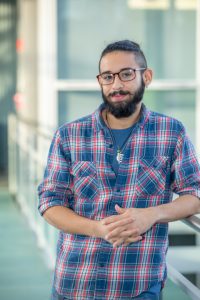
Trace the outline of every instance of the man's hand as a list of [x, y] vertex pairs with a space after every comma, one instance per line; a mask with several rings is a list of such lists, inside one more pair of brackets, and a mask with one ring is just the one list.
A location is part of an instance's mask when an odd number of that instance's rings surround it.
[[154, 208], [146, 208], [142, 209], [132, 208], [122, 208], [117, 205], [116, 204], [115, 208], [118, 214], [118, 215], [111, 216], [101, 221], [102, 225], [104, 228], [104, 239], [113, 244], [113, 247], [116, 247], [122, 244], [127, 245], [131, 243], [136, 242], [142, 239], [142, 235], [152, 227], [156, 222], [156, 217], [155, 213]]
[[[120, 236], [121, 233], [129, 229], [130, 224], [134, 221], [133, 220], [131, 217], [123, 218], [118, 215], [114, 215], [110, 217], [108, 217], [100, 221], [97, 221], [97, 225], [95, 235], [104, 239], [114, 245], [114, 243], [118, 242], [119, 245], [123, 243], [124, 242], [124, 238]], [[111, 238], [109, 238], [109, 236], [114, 232], [118, 232]], [[140, 239], [138, 236], [135, 241], [141, 240]]]

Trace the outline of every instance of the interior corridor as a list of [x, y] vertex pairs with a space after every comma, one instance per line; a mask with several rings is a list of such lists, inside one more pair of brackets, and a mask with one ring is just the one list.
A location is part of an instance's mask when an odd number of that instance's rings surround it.
[[0, 299], [3, 300], [46, 300], [50, 299], [52, 272], [47, 266], [42, 251], [38, 248], [34, 234], [27, 225], [27, 221], [21, 212], [17, 202], [14, 201], [9, 194], [5, 181], [4, 184], [0, 188], [0, 235], [1, 239], [0, 262]]

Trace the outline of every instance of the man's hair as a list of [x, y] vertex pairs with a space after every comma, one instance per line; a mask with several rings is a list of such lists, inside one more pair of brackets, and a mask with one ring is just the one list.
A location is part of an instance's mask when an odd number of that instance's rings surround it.
[[100, 70], [100, 65], [102, 58], [107, 54], [116, 51], [122, 51], [131, 52], [134, 54], [136, 61], [141, 68], [147, 68], [147, 62], [143, 52], [141, 49], [139, 44], [135, 42], [128, 40], [120, 40], [122, 41], [117, 41], [106, 46], [106, 48], [102, 51], [101, 56], [99, 62], [99, 72]]

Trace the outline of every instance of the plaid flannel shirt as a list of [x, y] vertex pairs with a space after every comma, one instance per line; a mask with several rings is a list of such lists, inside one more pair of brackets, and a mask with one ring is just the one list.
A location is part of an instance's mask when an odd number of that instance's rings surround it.
[[[183, 125], [175, 119], [150, 111], [143, 105], [140, 119], [136, 125], [126, 146], [123, 160], [116, 175], [112, 169], [113, 151], [113, 142], [109, 132], [102, 121], [101, 114], [102, 105], [96, 112], [88, 116], [60, 127], [55, 134], [50, 149], [44, 179], [39, 188], [39, 210], [42, 215], [49, 207], [57, 205], [68, 207], [79, 215], [94, 220], [99, 220], [116, 213], [114, 208], [116, 204], [122, 207], [144, 208], [172, 202], [173, 192], [180, 195], [191, 194], [200, 197], [200, 168], [192, 145], [185, 132]], [[74, 235], [60, 232], [57, 248], [57, 257], [54, 284], [58, 293], [64, 295], [69, 299], [93, 299], [97, 300], [108, 299], [130, 299], [147, 290], [153, 285], [166, 279], [166, 255], [168, 244], [168, 223], [158, 223], [145, 233], [145, 238], [138, 242], [115, 248], [103, 239], [80, 235]]]

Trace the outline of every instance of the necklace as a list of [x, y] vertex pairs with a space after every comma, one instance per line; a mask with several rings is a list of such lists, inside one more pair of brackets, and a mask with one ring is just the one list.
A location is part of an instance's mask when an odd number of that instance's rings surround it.
[[109, 131], [113, 141], [117, 147], [117, 152], [116, 159], [119, 164], [121, 163], [124, 157], [123, 150], [124, 150], [129, 139], [133, 131], [133, 128], [130, 133], [126, 139], [120, 149], [119, 145], [117, 145], [116, 140], [111, 128], [110, 123], [109, 125], [107, 110], [105, 116]]

